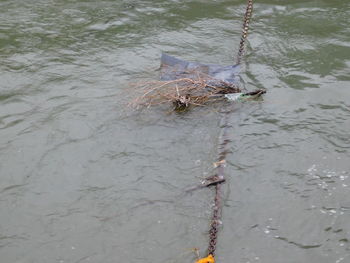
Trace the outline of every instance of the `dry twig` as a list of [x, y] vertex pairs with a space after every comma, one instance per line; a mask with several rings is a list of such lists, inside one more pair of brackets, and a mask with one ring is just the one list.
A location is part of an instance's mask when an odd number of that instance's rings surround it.
[[166, 81], [155, 81], [139, 83], [135, 84], [141, 94], [130, 102], [129, 105], [136, 108], [145, 107], [149, 107], [169, 103], [173, 104], [175, 110], [182, 110], [186, 109], [190, 106], [201, 106], [210, 101], [221, 99], [224, 94], [240, 92], [240, 89], [231, 83], [215, 79], [209, 76], [199, 72], [195, 74], [191, 73], [192, 78], [189, 77]]

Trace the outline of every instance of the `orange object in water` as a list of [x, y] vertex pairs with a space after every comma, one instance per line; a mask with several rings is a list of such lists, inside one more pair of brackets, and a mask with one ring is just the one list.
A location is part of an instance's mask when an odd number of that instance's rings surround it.
[[197, 263], [215, 263], [215, 259], [214, 258], [210, 253], [207, 257], [203, 258], [200, 259], [195, 262]]

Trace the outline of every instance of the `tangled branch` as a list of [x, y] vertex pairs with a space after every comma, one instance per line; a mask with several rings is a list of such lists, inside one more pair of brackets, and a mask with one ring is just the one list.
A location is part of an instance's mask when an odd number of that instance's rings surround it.
[[187, 77], [168, 81], [157, 81], [145, 82], [134, 84], [138, 89], [139, 95], [128, 104], [131, 106], [137, 108], [154, 106], [169, 103], [173, 105], [175, 110], [184, 110], [191, 106], [202, 106], [211, 101], [222, 99], [224, 94], [241, 92], [241, 90], [233, 84], [223, 81], [215, 79], [205, 74], [198, 72], [195, 74], [191, 74], [192, 78]]

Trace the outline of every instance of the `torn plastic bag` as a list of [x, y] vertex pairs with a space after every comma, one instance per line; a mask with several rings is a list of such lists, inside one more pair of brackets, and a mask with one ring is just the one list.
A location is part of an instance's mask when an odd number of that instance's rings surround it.
[[240, 101], [253, 100], [259, 98], [261, 95], [266, 93], [266, 90], [258, 89], [252, 92], [242, 93], [238, 86], [239, 82], [239, 77], [240, 65], [234, 65], [224, 66], [213, 64], [206, 64], [202, 63], [185, 61], [163, 53], [161, 57], [160, 79], [163, 81], [167, 81], [181, 79], [183, 78], [198, 79], [204, 76], [204, 80], [208, 87], [213, 86], [219, 87], [227, 89], [227, 92], [222, 92], [211, 95], [212, 98], [226, 96], [224, 97], [230, 101]]
[[239, 83], [239, 79], [238, 75], [240, 67], [239, 65], [234, 65], [224, 66], [212, 64], [206, 64], [194, 62], [190, 62], [176, 58], [172, 56], [162, 53], [161, 60], [161, 69], [160, 80], [165, 81], [178, 79], [185, 78], [190, 78], [194, 79], [199, 77], [195, 74], [199, 72], [206, 75], [212, 78], [212, 81], [219, 80], [217, 81], [222, 81], [237, 85]]

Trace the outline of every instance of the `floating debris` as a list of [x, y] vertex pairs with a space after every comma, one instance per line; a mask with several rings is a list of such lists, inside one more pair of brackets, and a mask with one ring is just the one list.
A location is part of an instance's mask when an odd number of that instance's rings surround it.
[[196, 263], [215, 263], [215, 259], [214, 259], [213, 255], [209, 254], [207, 257], [203, 258], [197, 260]]
[[260, 97], [261, 95], [266, 93], [266, 91], [262, 89], [258, 89], [258, 90], [252, 92], [244, 93], [235, 93], [225, 94], [224, 97], [230, 101], [241, 101], [241, 102], [245, 101], [254, 100]]
[[141, 94], [129, 104], [135, 108], [148, 107], [169, 103], [173, 105], [175, 110], [181, 110], [186, 109], [190, 106], [201, 106], [210, 101], [216, 101], [224, 98], [224, 94], [230, 94], [240, 92], [242, 91], [233, 84], [228, 82], [215, 80], [210, 76], [197, 71], [196, 75], [191, 78], [182, 78], [165, 81], [154, 81], [135, 84]]
[[186, 74], [192, 76], [170, 80], [165, 80], [137, 83], [138, 91], [141, 94], [134, 99], [129, 105], [138, 109], [141, 108], [148, 108], [152, 106], [158, 106], [164, 104], [172, 104], [175, 111], [182, 111], [186, 110], [191, 106], [203, 106], [208, 103], [226, 99], [230, 101], [246, 101], [255, 99], [266, 93], [266, 90], [259, 89], [252, 92], [243, 93], [235, 84], [224, 80], [215, 79], [213, 77], [202, 72], [188, 72], [182, 71], [182, 76]]

